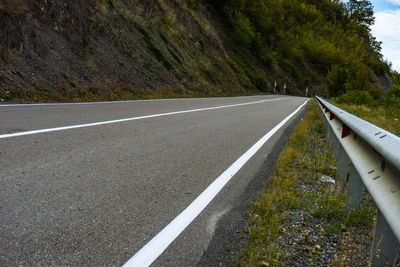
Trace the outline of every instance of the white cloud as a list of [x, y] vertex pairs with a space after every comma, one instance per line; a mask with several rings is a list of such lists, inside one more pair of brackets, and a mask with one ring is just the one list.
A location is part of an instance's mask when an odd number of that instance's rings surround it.
[[389, 2], [396, 5], [400, 5], [400, 0], [388, 0], [388, 2]]
[[[372, 33], [378, 40], [383, 42], [382, 45], [382, 53], [388, 60], [392, 62], [392, 68], [400, 72], [400, 9], [396, 10], [388, 10], [380, 12], [375, 13], [375, 23], [372, 27]], [[400, 0], [390, 0], [391, 2], [400, 4]]]

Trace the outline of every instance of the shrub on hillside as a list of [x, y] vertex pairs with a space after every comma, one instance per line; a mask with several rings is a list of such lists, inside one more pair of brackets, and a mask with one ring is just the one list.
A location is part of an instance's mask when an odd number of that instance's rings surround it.
[[388, 91], [387, 96], [388, 98], [393, 97], [400, 98], [400, 85], [393, 85], [395, 86], [391, 86]]
[[393, 79], [395, 83], [395, 84], [400, 85], [400, 73], [396, 71], [393, 71], [391, 74]]
[[231, 40], [232, 40], [244, 46], [248, 47], [252, 44], [255, 37], [255, 34], [254, 29], [250, 22], [250, 20], [246, 17], [242, 16], [241, 14], [237, 14], [232, 18], [233, 30], [230, 35]]
[[376, 100], [374, 98], [368, 91], [352, 90], [348, 90], [347, 92], [339, 96], [337, 99], [339, 103], [355, 104], [362, 105], [373, 106], [376, 104]]
[[346, 68], [336, 64], [331, 67], [331, 69], [328, 74], [326, 80], [326, 84], [327, 84], [330, 96], [336, 96], [342, 94], [346, 90], [348, 86], [349, 72]]
[[399, 117], [400, 117], [400, 85], [395, 85], [391, 87], [390, 87], [387, 94], [385, 101], [385, 108], [386, 112], [392, 116]]

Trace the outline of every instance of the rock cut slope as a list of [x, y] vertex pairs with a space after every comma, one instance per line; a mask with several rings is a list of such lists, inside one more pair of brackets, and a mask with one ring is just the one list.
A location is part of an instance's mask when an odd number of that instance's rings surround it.
[[349, 10], [339, 1], [326, 0], [322, 1], [306, 0], [281, 1], [229, 0], [219, 1], [197, 0], [132, 0], [84, 0], [79, 2], [70, 0], [42, 0], [38, 1], [18, 0], [1, 0], [0, 5], [0, 97], [3, 101], [71, 101], [125, 99], [150, 97], [242, 95], [252, 93], [272, 93], [274, 81], [278, 81], [278, 92], [283, 92], [283, 83], [287, 84], [286, 94], [303, 95], [306, 87], [310, 87], [313, 93], [335, 95], [351, 90], [366, 90], [376, 97], [393, 83], [388, 73], [390, 69], [379, 56], [379, 46], [369, 34], [368, 27], [349, 16]]
[[69, 0], [57, 1], [39, 1], [5, 0], [0, 6], [0, 32], [1, 36], [0, 83], [3, 93], [3, 99], [42, 100], [60, 100], [132, 98], [149, 95], [157, 96], [181, 95], [192, 96], [205, 95], [242, 94], [246, 91], [240, 84], [223, 47], [220, 33], [213, 24], [206, 6], [196, 9], [196, 13], [183, 1], [105, 1], [87, 0], [78, 2]]

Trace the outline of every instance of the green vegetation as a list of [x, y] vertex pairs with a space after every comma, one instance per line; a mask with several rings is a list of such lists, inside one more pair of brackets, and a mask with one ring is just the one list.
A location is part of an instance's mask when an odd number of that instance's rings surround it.
[[378, 126], [394, 133], [400, 136], [400, 75], [396, 72], [392, 72], [393, 78], [396, 84], [389, 88], [385, 97], [376, 99], [364, 91], [350, 91], [338, 97], [331, 99], [335, 104], [353, 114]]
[[13, 98], [13, 94], [9, 91], [8, 90], [0, 89], [0, 99], [2, 99], [6, 101], [9, 100]]
[[390, 74], [392, 74], [392, 77], [396, 85], [400, 85], [400, 73], [396, 72], [398, 71], [394, 71]]
[[[389, 88], [385, 101], [385, 105], [384, 106], [385, 110], [388, 115], [397, 119], [397, 120], [400, 119], [400, 83]], [[400, 129], [398, 129], [399, 131], [400, 133]]]
[[[398, 106], [397, 95], [385, 98], [380, 93], [388, 90], [378, 86], [391, 84], [391, 80], [386, 78], [391, 66], [382, 60], [380, 43], [370, 34], [370, 27], [373, 22], [372, 6], [369, 1], [349, 0], [346, 4], [338, 0], [223, 0], [219, 1], [203, 0], [185, 0], [179, 4], [169, 1], [157, 1], [153, 3], [109, 0], [88, 0], [64, 10], [62, 1], [53, 7], [50, 3], [41, 1], [35, 5], [28, 5], [26, 0], [7, 0], [0, 2], [0, 11], [5, 24], [11, 28], [4, 32], [10, 35], [4, 38], [1, 62], [7, 68], [0, 71], [0, 80], [6, 82], [0, 86], [14, 97], [6, 101], [31, 101], [31, 93], [44, 94], [43, 99], [50, 99], [50, 95], [58, 96], [53, 101], [61, 100], [58, 95], [71, 93], [48, 92], [39, 88], [70, 90], [72, 85], [74, 92], [92, 82], [102, 82], [111, 76], [122, 75], [125, 82], [132, 89], [120, 91], [123, 96], [135, 95], [143, 90], [149, 90], [148, 95], [152, 95], [155, 88], [173, 88], [173, 95], [180, 91], [182, 96], [212, 96], [272, 93], [274, 80], [278, 81], [277, 93], [283, 92], [283, 83], [287, 84], [286, 94], [303, 95], [307, 85], [310, 89], [310, 93], [339, 98], [343, 102], [373, 106], [384, 104], [389, 113], [395, 114]], [[40, 72], [29, 71], [33, 66], [26, 59], [37, 56], [40, 61], [49, 49], [60, 49], [44, 37], [40, 53], [33, 53], [31, 47], [37, 47], [32, 38], [23, 46], [18, 47], [23, 37], [22, 25], [36, 20], [43, 25], [56, 22], [55, 33], [75, 37], [62, 39], [64, 46], [71, 48], [73, 53], [61, 53], [60, 57], [78, 54], [80, 67], [66, 70], [72, 74], [60, 88], [60, 69], [49, 64], [51, 75], [40, 76]], [[107, 85], [103, 84], [105, 99], [114, 96]], [[91, 75], [82, 77], [83, 69], [90, 71]], [[68, 83], [73, 79], [79, 82], [78, 87]], [[398, 83], [400, 78], [393, 73], [394, 80]], [[37, 85], [41, 79], [45, 86]], [[24, 75], [15, 69], [20, 68]]]
[[115, 9], [115, 5], [113, 0], [104, 0], [107, 5], [110, 9]]
[[194, 8], [197, 7], [198, 1], [199, 0], [187, 0], [187, 3], [190, 8]]
[[181, 47], [186, 49], [186, 45], [185, 42], [181, 36], [174, 31], [167, 17], [163, 16], [162, 15], [161, 20], [170, 33], [171, 33], [176, 41]]
[[1, 1], [0, 4], [0, 13], [3, 12], [6, 14], [13, 16], [19, 16], [25, 12], [27, 10], [28, 2], [24, 0], [15, 0], [11, 1]]
[[[336, 102], [335, 104], [341, 108], [359, 117], [395, 134], [400, 135], [400, 117], [399, 111], [400, 103], [399, 98], [389, 98], [385, 104], [374, 106], [370, 106], [359, 104], [351, 104]], [[393, 100], [396, 100], [396, 103], [392, 103]]]
[[390, 71], [390, 66], [382, 60], [380, 44], [370, 33], [370, 27], [374, 22], [372, 6], [369, 1], [361, 1], [351, 0], [346, 4], [336, 0], [301, 0], [279, 1], [257, 0], [225, 0], [223, 1], [208, 1], [223, 17], [229, 30], [229, 41], [236, 51], [248, 50], [255, 57], [260, 59], [266, 69], [270, 69], [274, 64], [278, 64], [282, 69], [292, 77], [298, 88], [303, 88], [310, 83], [324, 82], [330, 96], [337, 96], [347, 93], [351, 95], [357, 94], [361, 91], [367, 101], [380, 99], [380, 90], [374, 83], [374, 74], [380, 74]]
[[[274, 175], [270, 178], [268, 186], [253, 204], [250, 213], [250, 221], [247, 228], [248, 239], [238, 258], [238, 266], [263, 266], [286, 265], [285, 260], [291, 256], [285, 238], [302, 237], [297, 241], [295, 249], [299, 255], [312, 265], [325, 253], [323, 242], [327, 243], [326, 234], [330, 234], [330, 239], [345, 246], [352, 246], [353, 253], [364, 248], [347, 240], [349, 235], [361, 235], [368, 239], [368, 233], [372, 230], [373, 218], [376, 208], [367, 193], [365, 194], [361, 208], [357, 211], [349, 211], [345, 209], [344, 201], [345, 197], [343, 181], [336, 181], [335, 185], [319, 181], [322, 175], [334, 176], [336, 162], [329, 149], [320, 115], [315, 102], [311, 102], [310, 107], [303, 120], [296, 125], [276, 163]], [[348, 253], [348, 249], [344, 249], [339, 253]], [[302, 214], [303, 222], [298, 214]], [[309, 233], [313, 232], [314, 237]]]
[[135, 25], [137, 29], [142, 35], [143, 39], [146, 43], [149, 49], [154, 55], [157, 59], [159, 61], [169, 70], [173, 72], [174, 68], [170, 62], [168, 60], [162, 51], [155, 45], [150, 36], [149, 32], [146, 31], [143, 26], [142, 27], [139, 23], [135, 23]]
[[256, 87], [259, 91], [263, 92], [267, 91], [268, 87], [268, 81], [267, 83], [266, 73], [262, 69], [258, 68], [254, 68], [246, 59], [246, 57], [241, 57], [234, 53], [230, 53], [230, 58], [232, 67], [238, 72], [238, 75], [241, 79], [241, 83], [245, 88], [249, 88]]

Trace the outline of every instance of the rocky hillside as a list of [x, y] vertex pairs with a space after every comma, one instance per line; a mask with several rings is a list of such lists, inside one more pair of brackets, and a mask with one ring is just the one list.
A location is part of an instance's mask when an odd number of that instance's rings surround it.
[[[392, 84], [386, 65], [372, 47], [368, 33], [356, 31], [351, 21], [340, 21], [340, 16], [345, 16], [346, 9], [334, 11], [340, 15], [329, 17], [323, 9], [329, 7], [333, 9], [342, 5], [333, 1], [284, 1], [228, 0], [224, 1], [178, 0], [84, 0], [80, 1], [66, 0], [0, 0], [0, 100], [5, 101], [72, 101], [184, 96], [188, 97], [236, 95], [273, 92], [273, 81], [278, 80], [278, 89], [282, 91], [282, 83], [288, 83], [287, 92], [294, 95], [304, 94], [305, 87], [309, 86], [314, 93], [333, 95], [355, 85], [354, 79], [363, 80], [359, 89], [374, 93], [376, 97]], [[354, 64], [347, 58], [351, 56], [359, 60]], [[323, 3], [333, 3], [337, 6], [324, 6]], [[352, 30], [342, 26], [352, 24]], [[346, 37], [344, 42], [334, 41]]]

